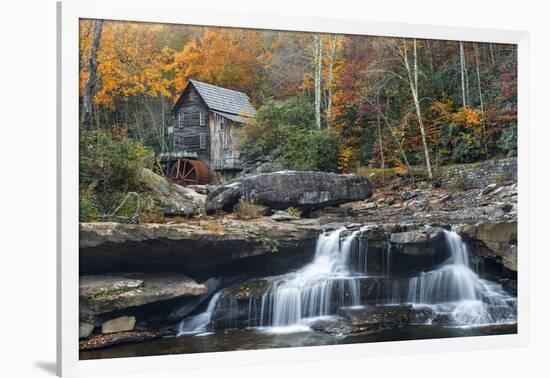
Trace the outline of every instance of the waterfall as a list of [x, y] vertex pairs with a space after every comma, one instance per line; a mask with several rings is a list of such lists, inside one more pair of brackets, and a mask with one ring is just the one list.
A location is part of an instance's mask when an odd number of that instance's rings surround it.
[[276, 327], [299, 325], [309, 318], [331, 315], [335, 314], [338, 307], [360, 305], [360, 283], [361, 273], [351, 272], [352, 259], [360, 269], [366, 274], [366, 249], [358, 247], [356, 236], [359, 231], [350, 232], [344, 228], [320, 235], [316, 247], [314, 261], [298, 271], [285, 275], [272, 278], [272, 288], [261, 297], [260, 317], [260, 326], [269, 325]]
[[[343, 227], [334, 231], [322, 233], [318, 238], [313, 261], [300, 269], [286, 274], [269, 277], [263, 280], [265, 288], [243, 300], [224, 291], [213, 295], [205, 312], [183, 320], [179, 326], [179, 335], [201, 333], [207, 331], [213, 312], [226, 314], [221, 327], [258, 327], [281, 332], [293, 332], [297, 330], [308, 330], [311, 322], [322, 317], [335, 317], [341, 307], [412, 305], [411, 322], [415, 324], [437, 324], [445, 326], [473, 326], [516, 321], [516, 298], [508, 294], [500, 284], [483, 279], [470, 267], [470, 254], [467, 245], [456, 232], [444, 231], [449, 258], [440, 265], [429, 271], [418, 273], [415, 277], [405, 278], [398, 275], [402, 256], [391, 249], [371, 248], [371, 274], [367, 273], [369, 261], [367, 240], [362, 235], [366, 229], [351, 231]], [[241, 314], [247, 314], [243, 322]]]
[[204, 312], [188, 318], [184, 319], [179, 323], [178, 332], [177, 336], [188, 334], [192, 334], [199, 333], [207, 331], [207, 327], [211, 320], [211, 316], [216, 307], [218, 300], [220, 296], [220, 292], [218, 292], [213, 295], [208, 304], [207, 308]]
[[[511, 321], [515, 321], [516, 307], [516, 299], [505, 292], [501, 285], [482, 279], [470, 268], [468, 247], [457, 233], [450, 231], [444, 231], [446, 245], [450, 253], [449, 259], [432, 271], [424, 272], [404, 281], [391, 275], [391, 247], [382, 256], [382, 263], [385, 276], [390, 280], [389, 289], [382, 291], [375, 304], [369, 303], [361, 299], [361, 280], [367, 278], [367, 264], [368, 245], [357, 239], [357, 234], [362, 230], [350, 232], [344, 228], [320, 235], [316, 247], [314, 260], [303, 268], [295, 272], [271, 278], [271, 287], [261, 298], [259, 305], [259, 326], [281, 327], [303, 325], [313, 318], [335, 315], [339, 307], [398, 304], [412, 304], [415, 309], [428, 308], [433, 315], [422, 321], [426, 323], [443, 320], [444, 324], [453, 326], [488, 324]], [[253, 313], [251, 301], [249, 313]]]
[[434, 312], [435, 316], [448, 316], [453, 325], [471, 325], [495, 323], [511, 320], [512, 315], [515, 321], [516, 299], [507, 294], [500, 285], [480, 278], [469, 266], [469, 254], [467, 246], [456, 232], [445, 231], [445, 239], [451, 255], [439, 268], [428, 272], [423, 272], [416, 277], [410, 278], [408, 286], [407, 301], [418, 307], [423, 306], [430, 307]]

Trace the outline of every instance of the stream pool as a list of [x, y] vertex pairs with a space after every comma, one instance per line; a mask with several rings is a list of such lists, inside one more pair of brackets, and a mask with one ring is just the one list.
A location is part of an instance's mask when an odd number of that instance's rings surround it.
[[410, 340], [499, 335], [517, 333], [517, 324], [504, 324], [470, 327], [448, 327], [429, 325], [410, 325], [403, 328], [388, 330], [373, 334], [362, 334], [343, 337], [332, 336], [322, 332], [310, 331], [287, 333], [274, 333], [255, 329], [233, 330], [225, 330], [195, 335], [186, 335], [178, 337], [169, 337], [148, 341], [80, 352], [80, 360], [161, 355], [215, 352], [239, 350], [248, 350], [344, 344]]

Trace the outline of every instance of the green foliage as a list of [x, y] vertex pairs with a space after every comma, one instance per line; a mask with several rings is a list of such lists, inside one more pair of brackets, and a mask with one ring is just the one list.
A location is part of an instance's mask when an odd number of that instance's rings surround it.
[[90, 221], [96, 221], [101, 218], [101, 214], [98, 208], [95, 203], [92, 192], [84, 188], [81, 187], [79, 191], [79, 221], [83, 222]]
[[309, 170], [316, 170], [333, 172], [337, 170], [338, 156], [338, 146], [336, 140], [336, 136], [325, 130], [311, 129], [297, 129], [296, 127], [288, 125], [280, 125], [278, 130], [282, 138], [280, 146], [280, 150], [286, 166], [290, 169], [302, 171]]
[[139, 195], [128, 195], [129, 192], [140, 192], [139, 174], [140, 168], [153, 168], [155, 162], [153, 150], [127, 137], [125, 130], [108, 130], [100, 129], [88, 131], [80, 129], [80, 154], [79, 158], [80, 170], [79, 180], [80, 194], [80, 220], [96, 220], [103, 215], [110, 214], [121, 204], [116, 215], [125, 216], [133, 216], [138, 209], [143, 208], [143, 202]]
[[286, 167], [295, 170], [310, 170], [337, 171], [338, 151], [337, 136], [324, 129], [319, 130], [315, 125], [314, 109], [309, 99], [303, 96], [289, 98], [285, 100], [268, 100], [258, 111], [257, 122], [245, 126], [241, 135], [242, 151], [249, 156], [255, 156], [267, 153], [274, 148], [278, 148], [282, 155]]
[[513, 156], [517, 156], [517, 130], [515, 127], [511, 127], [503, 131], [500, 137], [497, 142], [497, 146], [506, 153], [509, 157]]
[[453, 149], [452, 153], [452, 157], [454, 162], [473, 162], [479, 160], [482, 156], [482, 149], [481, 140], [476, 138], [469, 134], [464, 133], [460, 133], [459, 139], [457, 137], [457, 142]]

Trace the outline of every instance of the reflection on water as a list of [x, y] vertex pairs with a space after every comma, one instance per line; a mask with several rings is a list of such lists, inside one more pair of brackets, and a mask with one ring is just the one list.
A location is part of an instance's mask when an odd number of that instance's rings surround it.
[[170, 337], [139, 343], [123, 345], [97, 350], [80, 352], [80, 359], [94, 359], [177, 354], [216, 352], [236, 350], [247, 350], [294, 347], [360, 343], [441, 338], [511, 334], [517, 333], [517, 324], [501, 324], [497, 325], [474, 327], [444, 327], [420, 325], [410, 325], [404, 328], [389, 330], [374, 334], [353, 335], [345, 337], [336, 337], [320, 332], [309, 331], [286, 334], [274, 333], [251, 329], [241, 330], [228, 330], [196, 335], [186, 335], [178, 337]]

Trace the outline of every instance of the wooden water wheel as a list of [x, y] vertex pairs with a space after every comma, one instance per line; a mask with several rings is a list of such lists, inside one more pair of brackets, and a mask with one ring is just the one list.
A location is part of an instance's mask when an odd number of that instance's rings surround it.
[[185, 159], [175, 159], [168, 164], [167, 171], [167, 177], [172, 181], [182, 186], [193, 185], [200, 185], [209, 183], [210, 175], [208, 166], [203, 162], [199, 160]]

